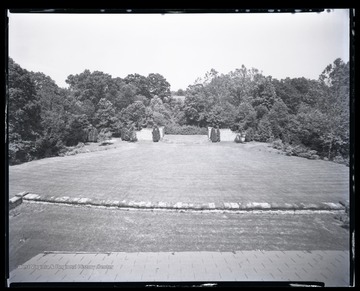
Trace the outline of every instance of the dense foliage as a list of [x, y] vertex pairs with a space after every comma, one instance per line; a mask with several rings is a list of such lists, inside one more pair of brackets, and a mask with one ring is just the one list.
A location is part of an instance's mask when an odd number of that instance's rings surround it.
[[120, 137], [124, 140], [134, 141], [134, 131], [145, 127], [164, 126], [166, 134], [207, 134], [207, 127], [229, 128], [242, 134], [246, 134], [246, 141], [275, 142], [274, 146], [285, 151], [290, 155], [309, 156], [313, 158], [321, 157], [339, 162], [348, 161], [349, 153], [349, 64], [338, 59], [326, 67], [317, 81], [304, 78], [288, 78], [281, 80], [274, 79], [270, 76], [265, 76], [256, 69], [248, 69], [244, 66], [227, 74], [220, 74], [213, 69], [185, 90], [179, 90], [173, 94], [185, 96], [184, 102], [172, 97], [170, 85], [162, 75], [153, 73], [146, 76], [136, 74], [128, 75], [124, 79], [116, 78], [102, 72], [86, 70], [80, 74], [67, 76], [68, 89], [59, 88], [51, 78], [41, 73], [28, 72], [10, 59], [9, 64], [8, 95], [9, 123], [8, 130], [10, 165], [40, 158], [58, 155], [66, 146], [74, 146], [80, 143], [100, 141], [109, 136]]
[[170, 124], [165, 127], [165, 134], [174, 135], [207, 135], [208, 133], [208, 129], [204, 127], [203, 128], [195, 126], [186, 125], [180, 126], [176, 124], [174, 125]]

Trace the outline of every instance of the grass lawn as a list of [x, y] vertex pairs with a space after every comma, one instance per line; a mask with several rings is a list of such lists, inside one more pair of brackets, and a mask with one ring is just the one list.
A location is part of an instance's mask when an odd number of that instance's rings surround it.
[[[324, 161], [285, 156], [270, 148], [266, 144], [253, 142], [244, 144], [239, 144], [228, 142], [214, 143], [208, 142], [206, 136], [176, 136], [166, 135], [164, 141], [158, 143], [148, 142], [129, 143], [115, 140], [113, 145], [106, 146], [106, 150], [83, 153], [71, 156], [57, 157], [34, 161], [9, 167], [9, 196], [12, 197], [17, 193], [24, 191], [44, 195], [79, 197], [119, 200], [152, 201], [199, 203], [216, 202], [276, 202], [280, 203], [295, 202], [315, 203], [320, 202], [336, 202], [349, 199], [349, 168], [343, 165]], [[92, 144], [88, 146], [93, 148], [101, 146]]]
[[9, 263], [10, 271], [34, 256], [45, 251], [123, 252], [216, 251], [224, 252], [250, 250], [348, 250], [349, 242], [349, 232], [340, 226], [340, 222], [334, 219], [332, 213], [318, 214], [289, 214], [264, 213], [260, 214], [248, 213], [216, 213], [144, 211], [124, 211], [113, 209], [90, 208], [84, 207], [71, 207], [59, 204], [57, 205], [32, 203], [24, 203], [10, 212], [9, 227]]

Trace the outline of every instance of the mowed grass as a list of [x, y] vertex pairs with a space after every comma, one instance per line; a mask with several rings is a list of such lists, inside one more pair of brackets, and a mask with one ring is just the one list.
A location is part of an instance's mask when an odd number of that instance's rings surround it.
[[312, 160], [296, 157], [290, 157], [280, 154], [261, 143], [238, 144], [230, 142], [212, 143], [207, 141], [207, 136], [166, 136], [164, 141], [159, 143], [147, 142], [130, 143], [117, 141], [117, 147], [101, 151], [80, 154], [72, 156], [49, 158], [9, 167], [9, 196], [11, 197], [20, 192], [27, 191], [41, 195], [80, 197], [134, 201], [204, 203], [239, 202], [243, 203], [251, 202], [299, 203], [336, 202], [349, 199], [349, 168], [343, 165], [319, 160]]

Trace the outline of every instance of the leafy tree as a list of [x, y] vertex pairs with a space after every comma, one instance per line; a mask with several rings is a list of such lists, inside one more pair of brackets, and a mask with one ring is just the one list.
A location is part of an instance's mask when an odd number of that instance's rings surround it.
[[187, 94], [185, 99], [184, 106], [184, 112], [187, 124], [190, 125], [194, 125], [204, 127], [207, 125], [207, 115], [208, 117], [207, 111], [210, 107], [209, 100], [207, 99], [202, 85], [196, 85], [192, 86], [189, 86]]
[[228, 89], [230, 93], [231, 98], [230, 102], [236, 106], [238, 106], [252, 95], [252, 92], [254, 76], [258, 74], [258, 71], [255, 69], [248, 70], [243, 64], [241, 68], [229, 73], [228, 76], [229, 80], [228, 85]]
[[164, 102], [168, 102], [171, 96], [170, 89], [170, 85], [167, 81], [163, 76], [159, 74], [152, 73], [148, 75], [147, 80], [148, 84], [148, 88], [151, 98], [157, 97], [161, 99]]
[[178, 89], [175, 93], [175, 95], [182, 96], [186, 95], [185, 94], [185, 91], [182, 89]]
[[349, 85], [349, 62], [345, 63], [340, 59], [336, 59], [333, 64], [328, 65], [318, 79], [325, 87], [327, 99], [324, 105], [326, 113], [328, 117], [326, 120], [328, 125], [323, 141], [327, 144], [327, 155], [329, 159], [333, 158], [335, 156], [340, 155], [346, 158], [349, 158], [349, 118], [350, 114], [349, 109], [350, 83]]
[[151, 111], [151, 118], [154, 123], [155, 124], [163, 126], [168, 124], [172, 122], [172, 118], [170, 109], [166, 107], [162, 100], [158, 97], [154, 97], [150, 102], [149, 108]]
[[303, 104], [299, 110], [299, 112], [296, 117], [297, 121], [297, 126], [293, 128], [293, 133], [295, 129], [296, 137], [299, 143], [316, 150], [322, 153], [322, 146], [321, 137], [326, 130], [327, 125], [325, 115], [319, 110]]
[[137, 95], [134, 97], [134, 101], [138, 101], [142, 102], [145, 106], [148, 106], [150, 104], [150, 100], [145, 97], [146, 96], [141, 95]]
[[88, 130], [90, 126], [90, 124], [88, 120], [86, 115], [82, 114], [83, 115], [73, 115], [71, 116], [67, 125], [65, 129], [65, 132], [64, 141], [67, 146], [72, 146], [76, 145], [80, 142], [86, 143], [88, 136]]
[[275, 79], [274, 78], [273, 83], [275, 88], [276, 94], [285, 104], [289, 109], [292, 114], [296, 114], [301, 103], [301, 95], [299, 91], [293, 85], [292, 80], [294, 79], [287, 78], [284, 80], [279, 81]]
[[64, 130], [68, 117], [68, 113], [66, 112], [67, 100], [66, 91], [59, 88], [56, 84], [50, 77], [38, 72], [36, 73], [30, 72], [30, 76], [35, 85], [37, 98], [41, 112], [40, 114], [41, 132], [36, 141], [35, 148], [36, 146], [36, 157], [39, 158], [54, 156], [60, 152], [64, 145], [64, 138], [65, 134]]
[[265, 116], [265, 117], [260, 120], [258, 125], [257, 128], [256, 134], [254, 136], [254, 140], [262, 142], [266, 142], [271, 140], [272, 138], [273, 140], [272, 128], [271, 123], [268, 117], [268, 115]]
[[135, 95], [140, 95], [144, 96], [148, 99], [150, 100], [152, 97], [149, 86], [148, 80], [146, 77], [139, 74], [130, 74], [126, 77], [125, 77], [124, 81], [126, 84], [130, 84], [134, 86], [135, 90]]
[[281, 100], [276, 100], [271, 109], [268, 115], [268, 118], [271, 125], [271, 132], [275, 139], [278, 138], [284, 140], [286, 135], [285, 134], [287, 130], [288, 123], [289, 117], [288, 109], [284, 102]]
[[108, 100], [104, 98], [101, 98], [99, 102], [97, 107], [98, 107], [94, 117], [94, 126], [99, 130], [103, 130], [101, 129], [107, 130], [111, 130], [115, 122], [115, 110], [113, 104]]
[[[113, 78], [114, 85], [111, 92], [109, 100], [114, 106], [116, 112], [120, 112], [122, 110], [121, 109], [125, 108], [135, 101], [139, 100], [144, 102], [144, 105], [147, 105], [147, 99], [146, 97], [141, 95], [137, 95], [137, 91], [138, 91], [135, 85], [126, 83], [125, 81], [120, 78], [115, 78], [114, 80]], [[141, 98], [143, 99], [138, 99]]]
[[110, 92], [114, 93], [114, 91], [110, 89], [112, 85], [112, 79], [110, 75], [104, 73], [99, 71], [95, 71], [91, 73], [89, 70], [85, 70], [83, 73], [76, 75], [69, 75], [67, 79], [66, 78], [66, 83], [69, 84], [69, 89], [77, 101], [91, 100], [96, 109], [99, 100], [103, 98], [110, 99]]
[[135, 102], [131, 104], [120, 112], [120, 119], [124, 124], [128, 123], [129, 124], [133, 123], [136, 128], [140, 129], [144, 121], [145, 111], [146, 110], [144, 104], [140, 101], [135, 101]]
[[256, 112], [250, 103], [242, 102], [238, 107], [238, 111], [236, 119], [237, 125], [237, 129], [240, 131], [246, 130], [249, 128], [255, 128], [256, 126], [257, 121], [256, 116]]
[[9, 57], [8, 72], [8, 84], [9, 88], [8, 93], [8, 120], [9, 124], [8, 128], [9, 146], [10, 164], [33, 160], [36, 150], [35, 145], [36, 140], [42, 132], [41, 123], [41, 108], [37, 99], [36, 88], [29, 72], [21, 67], [10, 58]]
[[220, 128], [224, 128], [228, 127], [233, 128], [235, 127], [236, 111], [236, 107], [231, 104], [227, 102], [213, 106], [209, 113], [208, 112], [207, 122], [209, 126], [219, 126]]
[[277, 98], [275, 88], [272, 82], [272, 78], [270, 77], [265, 77], [259, 74], [253, 84], [253, 88], [251, 91], [252, 96], [253, 100], [252, 101], [252, 105], [255, 107], [261, 104], [261, 105], [265, 106], [269, 111], [276, 99]]
[[256, 111], [256, 119], [257, 121], [261, 120], [263, 116], [267, 115], [269, 112], [269, 111], [266, 106], [265, 106], [261, 104], [257, 106], [253, 109]]

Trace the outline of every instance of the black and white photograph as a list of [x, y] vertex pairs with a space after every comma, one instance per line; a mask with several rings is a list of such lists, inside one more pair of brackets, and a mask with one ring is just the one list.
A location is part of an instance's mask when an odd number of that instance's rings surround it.
[[128, 9], [123, 11], [99, 10], [93, 13], [8, 10], [6, 97], [6, 133], [8, 173], [8, 286], [20, 286], [29, 283], [73, 283], [136, 284], [140, 286], [212, 286], [302, 286], [348, 287], [353, 285], [354, 244], [351, 217], [352, 186], [351, 125], [351, 9], [329, 9], [285, 11], [278, 10], [258, 11], [245, 10], [196, 12], [178, 11], [141, 13]]

